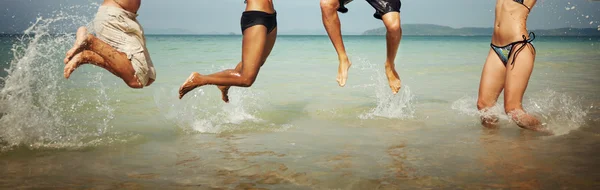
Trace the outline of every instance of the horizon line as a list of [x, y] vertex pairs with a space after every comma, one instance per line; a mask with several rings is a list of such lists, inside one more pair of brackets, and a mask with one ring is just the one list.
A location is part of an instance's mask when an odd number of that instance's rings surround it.
[[[159, 33], [155, 34], [144, 34], [147, 36], [243, 36], [240, 34], [233, 35], [225, 34], [178, 34]], [[402, 36], [409, 37], [490, 37], [493, 35], [435, 35], [412, 35], [408, 34]], [[537, 36], [554, 37], [600, 37], [600, 34], [590, 35], [539, 35]], [[327, 34], [278, 34], [278, 36], [310, 36], [327, 37]], [[0, 36], [14, 36], [23, 35], [23, 33], [0, 33]], [[345, 34], [342, 36], [385, 36], [383, 35], [375, 35], [353, 34]], [[55, 34], [49, 34], [52, 35], [57, 35]]]
[[[156, 33], [148, 32], [150, 33], [144, 32], [148, 35], [241, 35], [241, 33], [230, 32], [228, 33]], [[466, 28], [473, 29], [490, 29], [494, 27], [454, 27], [442, 25], [421, 23], [419, 24], [408, 24], [401, 24], [404, 25], [427, 25], [447, 27], [454, 29], [462, 29]], [[586, 29], [595, 30], [597, 29], [600, 33], [600, 28], [592, 27], [583, 28], [573, 27], [558, 27], [560, 28], [542, 29], [531, 29], [528, 31], [545, 30], [549, 30], [572, 29]], [[317, 33], [295, 34], [287, 32], [280, 32], [282, 33], [277, 35], [328, 35], [325, 33]], [[188, 29], [178, 28], [149, 28], [145, 31], [152, 30], [188, 30], [186, 32], [191, 32]], [[363, 35], [364, 32], [381, 28], [385, 27], [378, 27], [376, 28], [369, 29], [362, 32], [348, 32], [348, 34], [342, 34], [345, 35]], [[24, 34], [23, 32], [0, 32], [1, 35], [13, 35]], [[430, 36], [428, 35], [411, 35], [414, 36]], [[472, 35], [475, 36], [488, 36], [486, 35]], [[461, 36], [459, 35], [446, 35], [449, 36]], [[405, 36], [411, 36], [410, 34]], [[561, 36], [560, 34], [556, 36]], [[76, 32], [71, 32], [74, 33]], [[434, 35], [437, 36], [439, 35]], [[443, 36], [445, 35], [440, 35]], [[565, 35], [568, 36], [570, 35]]]

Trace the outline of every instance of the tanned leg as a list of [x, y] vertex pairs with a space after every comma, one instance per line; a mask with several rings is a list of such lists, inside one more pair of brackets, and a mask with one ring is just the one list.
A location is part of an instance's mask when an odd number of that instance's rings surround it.
[[[514, 65], [508, 65], [509, 69], [506, 71], [505, 98], [505, 111], [519, 127], [536, 131], [542, 131], [547, 132], [545, 128], [541, 124], [538, 119], [524, 111], [522, 105], [523, 96], [525, 92], [534, 66], [535, 54], [532, 44], [527, 44], [525, 48], [517, 55]], [[513, 49], [518, 49], [524, 44], [516, 44]]]
[[[68, 51], [64, 61], [66, 63], [64, 76], [68, 78], [77, 67], [83, 64], [89, 63], [104, 68], [118, 77], [124, 80], [125, 83], [132, 88], [141, 88], [144, 86], [139, 83], [131, 63], [126, 54], [118, 51], [106, 43], [92, 35], [87, 33], [86, 27], [79, 27], [77, 34], [77, 39], [73, 48]], [[74, 60], [74, 56], [87, 51], [89, 52], [82, 54], [78, 60]], [[101, 57], [102, 61], [100, 62], [97, 56]], [[82, 63], [81, 60], [87, 60]]]
[[[222, 96], [222, 100], [227, 103], [229, 102], [228, 92], [231, 86], [217, 86], [221, 92]], [[240, 72], [242, 71], [242, 62], [239, 62], [234, 70], [239, 73]]]
[[505, 82], [505, 78], [506, 68], [503, 63], [494, 51], [490, 49], [483, 69], [480, 81], [479, 91], [477, 103], [477, 107], [482, 113], [481, 120], [482, 124], [486, 127], [491, 128], [495, 127], [498, 122], [497, 116], [493, 115], [487, 111], [496, 104], [498, 98], [504, 87]]
[[[275, 28], [269, 35], [268, 33], [266, 45], [264, 49], [263, 56], [263, 60], [261, 63], [261, 68], [264, 63], [265, 63], [273, 48], [276, 40], [277, 32], [277, 28]], [[231, 86], [218, 86], [222, 94], [222, 100], [227, 103], [229, 102], [228, 91], [230, 87]], [[241, 72], [242, 70], [242, 62], [240, 62], [236, 67], [234, 70], [237, 72]]]
[[397, 94], [401, 87], [401, 81], [399, 76], [395, 68], [395, 60], [401, 39], [402, 35], [400, 16], [399, 12], [391, 12], [383, 15], [382, 19], [387, 30], [386, 38], [387, 42], [387, 57], [386, 61], [385, 66], [386, 75], [388, 79], [389, 85], [393, 93]]
[[340, 7], [339, 0], [321, 0], [320, 4], [322, 12], [322, 21], [330, 39], [333, 44], [338, 56], [339, 61], [338, 74], [336, 79], [338, 83], [341, 87], [345, 86], [348, 75], [348, 71], [351, 65], [351, 63], [348, 58], [344, 45], [341, 32], [341, 24], [338, 16], [337, 9]]
[[[201, 75], [196, 72], [192, 73], [188, 79], [181, 85], [179, 92], [179, 98], [181, 98], [190, 91], [198, 87], [206, 85], [229, 86], [249, 87], [254, 83], [264, 59], [263, 58], [267, 41], [267, 28], [262, 25], [256, 25], [247, 29], [243, 32], [242, 53], [242, 64], [241, 73], [233, 69], [229, 69], [221, 72], [209, 75]], [[276, 35], [273, 31], [270, 35]]]

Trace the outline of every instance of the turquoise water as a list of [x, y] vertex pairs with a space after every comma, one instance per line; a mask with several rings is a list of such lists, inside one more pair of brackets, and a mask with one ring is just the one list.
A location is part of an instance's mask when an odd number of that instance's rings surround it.
[[279, 36], [271, 55], [251, 88], [231, 88], [231, 104], [222, 103], [217, 87], [207, 86], [194, 90], [182, 100], [177, 99], [179, 85], [194, 71], [206, 74], [233, 67], [241, 58], [241, 36], [148, 36], [148, 47], [158, 73], [157, 80], [152, 86], [139, 90], [130, 89], [119, 79], [104, 70], [88, 65], [80, 67], [68, 81], [62, 78], [64, 52], [74, 42], [71, 34], [47, 35], [43, 23], [25, 38], [1, 37], [0, 64], [11, 74], [3, 73], [0, 107], [0, 188], [113, 189], [220, 189], [243, 188], [292, 189], [382, 189], [415, 188], [472, 189], [523, 188], [557, 189], [566, 188], [588, 189], [599, 186], [598, 158], [600, 137], [600, 87], [600, 38], [538, 37], [534, 43], [538, 52], [533, 73], [524, 100], [525, 108], [541, 119], [557, 135], [549, 136], [522, 130], [504, 116], [500, 106], [495, 110], [502, 118], [500, 130], [483, 129], [479, 122], [475, 104], [481, 70], [489, 49], [490, 37], [404, 37], [396, 62], [404, 86], [398, 95], [392, 95], [384, 76], [385, 41], [382, 36], [345, 36], [346, 46], [353, 64], [346, 87], [338, 87], [335, 79], [337, 72], [337, 57], [327, 36]]

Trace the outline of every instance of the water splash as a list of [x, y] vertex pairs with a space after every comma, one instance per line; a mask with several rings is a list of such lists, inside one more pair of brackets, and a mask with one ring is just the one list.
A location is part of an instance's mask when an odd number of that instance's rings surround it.
[[[155, 103], [166, 119], [173, 122], [187, 132], [214, 133], [218, 133], [243, 130], [255, 130], [252, 125], [269, 126], [265, 121], [256, 116], [260, 108], [259, 99], [260, 96], [249, 88], [240, 88], [232, 87], [229, 92], [230, 102], [226, 104], [222, 102], [220, 94], [214, 86], [206, 86], [191, 92], [181, 100], [174, 98], [177, 93], [176, 90], [167, 90], [163, 88], [155, 92]], [[204, 88], [215, 88], [215, 92], [206, 93]]]
[[485, 117], [495, 116], [502, 120], [510, 120], [510, 117], [507, 116], [504, 111], [503, 103], [501, 102], [498, 103], [484, 112], [478, 110], [476, 106], [477, 98], [469, 96], [465, 96], [453, 102], [450, 109], [457, 111], [462, 114], [470, 116]]
[[17, 39], [12, 48], [13, 57], [9, 64], [6, 77], [2, 78], [3, 86], [0, 92], [0, 149], [6, 151], [18, 146], [26, 146], [30, 148], [78, 148], [97, 145], [103, 142], [114, 142], [120, 139], [107, 136], [110, 127], [109, 123], [112, 119], [114, 109], [109, 106], [110, 98], [105, 87], [99, 82], [102, 78], [102, 73], [92, 74], [83, 77], [94, 78], [83, 87], [74, 80], [64, 80], [62, 74], [64, 53], [74, 42], [74, 34], [61, 32], [59, 30], [73, 26], [89, 25], [91, 18], [83, 16], [96, 9], [97, 5], [65, 7], [50, 14], [48, 18], [40, 17]]
[[394, 95], [391, 91], [387, 78], [381, 66], [378, 67], [367, 60], [359, 58], [355, 63], [359, 63], [357, 68], [363, 72], [368, 72], [372, 83], [367, 85], [361, 85], [360, 88], [368, 88], [375, 92], [375, 96], [377, 103], [376, 107], [363, 114], [359, 115], [359, 119], [372, 119], [377, 117], [401, 119], [410, 118], [414, 117], [415, 111], [413, 104], [415, 98], [411, 91], [409, 86], [403, 85], [400, 91]]
[[[564, 135], [585, 125], [589, 111], [589, 106], [584, 106], [581, 100], [572, 97], [565, 94], [556, 92], [551, 90], [545, 90], [540, 92], [534, 93], [524, 102], [524, 109], [528, 112], [534, 115], [557, 136]], [[497, 117], [501, 120], [507, 121], [511, 123], [510, 117], [505, 114], [503, 106], [503, 102], [500, 101], [486, 112], [479, 111], [476, 107], [477, 98], [466, 96], [452, 103], [452, 109], [462, 114], [472, 116], [483, 117], [492, 115]]]
[[579, 128], [585, 124], [587, 119], [586, 117], [589, 112], [589, 106], [583, 106], [581, 99], [571, 97], [565, 94], [556, 92], [551, 90], [546, 90], [531, 97], [524, 106], [527, 111], [540, 114], [539, 118], [545, 123], [546, 123], [549, 129], [555, 133], [555, 135], [563, 135]]
[[414, 117], [415, 111], [412, 101], [414, 100], [414, 96], [411, 92], [410, 87], [406, 85], [404, 85], [399, 93], [395, 95], [391, 93], [389, 87], [385, 88], [379, 88], [376, 92], [377, 102], [377, 106], [366, 113], [361, 114], [358, 118], [365, 119], [372, 119], [376, 117], [390, 118], [394, 118], [401, 119], [410, 118]]
[[590, 27], [594, 27], [594, 23], [598, 23], [599, 21], [595, 18], [594, 18], [596, 14], [587, 12], [583, 9], [579, 9], [578, 6], [585, 6], [591, 2], [579, 2], [585, 5], [579, 5], [574, 3], [568, 2], [564, 6], [565, 11], [567, 11], [571, 12], [573, 17], [575, 17], [578, 23], [573, 23], [575, 24], [579, 24], [579, 25], [587, 23]]

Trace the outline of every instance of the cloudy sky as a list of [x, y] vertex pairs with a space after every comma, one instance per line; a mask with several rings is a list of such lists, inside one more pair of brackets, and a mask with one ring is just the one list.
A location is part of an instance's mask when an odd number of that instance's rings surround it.
[[[242, 0], [143, 0], [138, 19], [146, 30], [158, 31], [173, 28], [201, 34], [228, 33], [232, 32], [239, 33], [239, 19], [245, 6]], [[495, 0], [402, 0], [402, 24], [412, 24], [419, 23], [444, 25], [454, 27], [491, 27], [493, 23]], [[89, 18], [95, 14], [96, 4], [100, 4], [102, 0], [0, 0], [0, 33], [9, 33], [20, 32], [27, 28], [38, 17], [51, 18], [56, 15], [56, 11], [65, 11], [73, 15], [79, 15], [83, 18]], [[592, 28], [600, 28], [600, 0], [538, 0], [537, 5], [533, 10], [528, 22], [528, 28], [533, 29], [545, 29], [565, 27]], [[273, 0], [278, 13], [279, 30], [281, 34], [323, 34], [324, 30], [321, 21], [319, 0]], [[382, 22], [371, 17], [374, 11], [366, 1], [356, 0], [347, 6], [351, 11], [341, 16], [344, 33], [349, 34], [359, 34], [366, 30], [381, 27]]]

